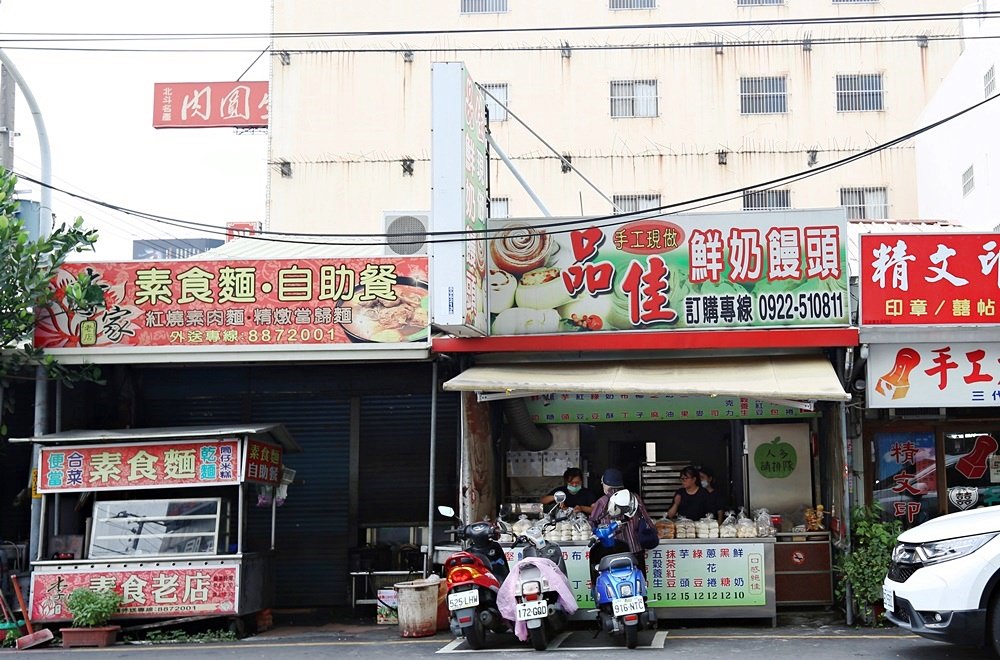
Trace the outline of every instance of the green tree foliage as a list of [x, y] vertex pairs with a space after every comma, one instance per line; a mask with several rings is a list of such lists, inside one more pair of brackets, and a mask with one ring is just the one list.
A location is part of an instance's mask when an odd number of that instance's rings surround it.
[[902, 529], [899, 520], [882, 521], [882, 508], [877, 503], [867, 506], [853, 508], [851, 515], [851, 548], [842, 555], [836, 567], [841, 576], [837, 586], [838, 597], [845, 597], [847, 584], [851, 585], [851, 596], [854, 608], [862, 620], [872, 625], [879, 625], [881, 616], [876, 615], [876, 605], [881, 604], [883, 582], [890, 566], [892, 550]]
[[[57, 295], [62, 296], [68, 305], [76, 309], [103, 306], [103, 291], [84, 273], [58, 293], [49, 286], [60, 267], [72, 253], [92, 250], [97, 238], [97, 231], [84, 229], [82, 218], [77, 218], [72, 225], [62, 224], [46, 237], [33, 241], [21, 221], [15, 215], [19, 203], [14, 198], [16, 177], [0, 167], [0, 379], [4, 380], [22, 374], [25, 367], [40, 365], [44, 367], [48, 377], [68, 383], [81, 380], [98, 380], [99, 372], [95, 366], [75, 366], [61, 365], [52, 357], [35, 348], [32, 343], [32, 332], [36, 318], [35, 310], [43, 307]], [[4, 398], [4, 405], [9, 411], [13, 404], [9, 395]], [[0, 426], [0, 434], [5, 434], [5, 429]]]

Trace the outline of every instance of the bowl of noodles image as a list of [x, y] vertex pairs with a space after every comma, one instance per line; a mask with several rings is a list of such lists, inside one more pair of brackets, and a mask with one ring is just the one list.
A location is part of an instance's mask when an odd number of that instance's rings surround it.
[[[361, 300], [365, 291], [365, 285], [355, 286], [353, 299], [338, 301], [336, 305], [346, 319], [339, 323], [352, 343], [391, 343], [421, 341], [428, 337], [429, 327], [429, 311], [428, 284], [408, 277], [399, 277], [392, 289], [395, 294], [395, 300], [376, 297], [370, 300]], [[348, 321], [345, 312], [350, 312]]]

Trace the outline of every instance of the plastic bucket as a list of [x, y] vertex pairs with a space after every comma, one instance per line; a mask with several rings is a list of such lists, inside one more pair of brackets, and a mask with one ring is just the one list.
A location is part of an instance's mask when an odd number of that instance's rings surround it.
[[394, 585], [397, 593], [397, 613], [400, 632], [401, 637], [421, 637], [434, 635], [437, 631], [438, 619], [438, 603], [439, 581], [417, 580], [409, 582], [398, 583]]

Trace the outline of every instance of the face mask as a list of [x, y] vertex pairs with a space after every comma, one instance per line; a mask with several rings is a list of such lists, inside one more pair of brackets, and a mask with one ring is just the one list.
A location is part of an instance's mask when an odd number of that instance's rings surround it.
[[607, 495], [613, 494], [618, 489], [605, 485], [603, 487], [604, 494]]
[[704, 480], [703, 479], [700, 483], [701, 487], [704, 488], [708, 488], [709, 484], [708, 481]]
[[575, 494], [579, 493], [582, 487], [580, 486], [573, 485], [569, 485], [568, 484], [567, 489], [570, 494]]

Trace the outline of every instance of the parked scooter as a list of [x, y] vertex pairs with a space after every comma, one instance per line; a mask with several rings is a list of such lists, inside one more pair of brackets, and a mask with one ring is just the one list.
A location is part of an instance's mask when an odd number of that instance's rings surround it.
[[598, 526], [594, 531], [589, 545], [593, 596], [598, 609], [598, 621], [602, 630], [611, 635], [623, 634], [628, 649], [636, 648], [639, 629], [654, 628], [656, 624], [655, 611], [646, 608], [647, 582], [634, 554], [629, 551], [628, 545], [614, 537], [617, 530], [638, 512], [638, 501], [628, 490], [619, 490], [609, 500], [608, 512], [612, 519], [608, 524]]
[[[445, 560], [444, 571], [447, 582], [451, 631], [458, 637], [465, 637], [470, 648], [478, 650], [485, 646], [486, 631], [503, 632], [510, 630], [511, 623], [503, 618], [497, 606], [497, 594], [502, 583], [509, 574], [509, 568], [502, 548], [497, 542], [501, 531], [490, 521], [481, 521], [469, 524], [464, 524], [445, 530], [463, 545], [463, 550], [453, 553]], [[456, 513], [451, 507], [439, 506], [438, 510], [443, 515], [454, 518]]]
[[[562, 550], [557, 543], [545, 540], [544, 534], [547, 529], [555, 526], [556, 522], [551, 520], [534, 525], [516, 539], [515, 545], [527, 544], [522, 557], [513, 567], [507, 581], [501, 586], [498, 596], [498, 606], [503, 617], [515, 620], [515, 633], [520, 640], [530, 639], [533, 648], [540, 651], [546, 649], [550, 638], [565, 629], [569, 618], [578, 608], [568, 577]], [[561, 491], [556, 491], [555, 496], [557, 504], [561, 504], [567, 496]]]

